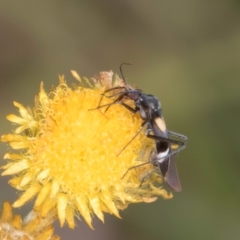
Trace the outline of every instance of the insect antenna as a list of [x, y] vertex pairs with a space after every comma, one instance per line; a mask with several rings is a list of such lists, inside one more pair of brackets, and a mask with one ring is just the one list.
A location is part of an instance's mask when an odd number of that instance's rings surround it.
[[127, 85], [127, 81], [125, 79], [122, 68], [123, 65], [133, 65], [130, 63], [122, 63], [120, 66], [120, 70], [121, 76], [125, 84]]

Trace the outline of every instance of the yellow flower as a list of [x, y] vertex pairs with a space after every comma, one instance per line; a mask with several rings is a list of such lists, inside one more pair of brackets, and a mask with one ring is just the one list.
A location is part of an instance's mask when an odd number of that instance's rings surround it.
[[54, 229], [52, 225], [52, 216], [45, 219], [43, 219], [35, 213], [31, 212], [23, 222], [20, 215], [13, 216], [12, 209], [11, 205], [7, 202], [5, 202], [3, 208], [2, 215], [0, 221], [0, 239], [15, 240], [33, 240], [31, 239], [38, 240], [59, 240], [60, 238], [53, 234]]
[[[73, 75], [81, 83], [73, 88], [68, 87], [63, 76], [60, 76], [60, 84], [48, 94], [44, 90], [42, 83], [39, 94], [35, 100], [35, 108], [29, 109], [16, 102], [13, 104], [19, 109], [20, 117], [12, 114], [7, 116], [8, 120], [18, 125], [13, 134], [2, 135], [1, 141], [8, 142], [14, 151], [6, 154], [4, 158], [11, 161], [1, 168], [6, 169], [1, 175], [15, 175], [9, 183], [14, 187], [24, 192], [18, 200], [14, 202], [13, 207], [20, 207], [36, 195], [34, 210], [39, 211], [44, 218], [50, 210], [55, 209], [61, 224], [67, 221], [70, 228], [75, 228], [74, 216], [83, 217], [90, 227], [92, 227], [92, 214], [96, 214], [99, 219], [104, 220], [103, 212], [107, 212], [120, 218], [118, 209], [124, 209], [131, 203], [155, 201], [158, 195], [170, 199], [172, 195], [159, 186], [162, 180], [160, 174], [153, 174], [149, 177], [145, 177], [154, 169], [150, 163], [126, 172], [131, 167], [150, 161], [150, 156], [154, 148], [154, 142], [146, 137], [144, 130], [133, 140], [131, 140], [141, 126], [142, 120], [139, 114], [134, 114], [119, 104], [114, 104], [104, 114], [104, 109], [90, 110], [96, 108], [104, 90], [117, 86], [124, 86], [123, 81], [111, 72], [102, 72], [90, 81], [85, 78], [81, 80], [77, 73], [72, 71]], [[102, 97], [102, 104], [112, 103], [112, 98]], [[132, 142], [119, 155], [119, 153], [130, 141]], [[126, 103], [133, 106], [132, 101], [126, 99]]]

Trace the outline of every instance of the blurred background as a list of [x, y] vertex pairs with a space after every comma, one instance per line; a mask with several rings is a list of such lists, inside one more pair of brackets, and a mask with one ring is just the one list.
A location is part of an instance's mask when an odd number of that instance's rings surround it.
[[[106, 214], [104, 224], [95, 219], [94, 223], [95, 231], [90, 230], [84, 221], [77, 221], [78, 228], [69, 231], [68, 227], [60, 228], [56, 223], [56, 232], [63, 239], [79, 240], [83, 239], [96, 240], [146, 240], [169, 239], [173, 240], [190, 239], [200, 240], [205, 239], [231, 240], [240, 239], [240, 188], [239, 184], [240, 158], [239, 144], [240, 98], [240, 2], [235, 0], [206, 0], [158, 1], [128, 0], [49, 1], [10, 1], [0, 2], [0, 134], [8, 133], [13, 126], [4, 118], [8, 113], [18, 113], [12, 102], [15, 100], [25, 105], [34, 106], [34, 96], [38, 93], [40, 81], [44, 81], [46, 90], [58, 83], [58, 74], [64, 74], [69, 83], [74, 82], [69, 70], [77, 70], [81, 76], [91, 77], [100, 71], [107, 70], [119, 71], [119, 67], [122, 62], [130, 62], [134, 65], [124, 67], [124, 72], [129, 82], [133, 83], [145, 92], [158, 96], [161, 101], [168, 128], [188, 136], [189, 140], [187, 148], [178, 155], [177, 163], [183, 191], [175, 194], [172, 200], [159, 200], [150, 204], [136, 204], [121, 212], [122, 220]], [[17, 191], [7, 185], [9, 177], [0, 177], [0, 204], [6, 199], [12, 202], [16, 199]], [[4, 155], [8, 146], [0, 143], [0, 156]], [[29, 205], [14, 212], [23, 214], [29, 211]], [[1, 157], [0, 164], [5, 164]]]

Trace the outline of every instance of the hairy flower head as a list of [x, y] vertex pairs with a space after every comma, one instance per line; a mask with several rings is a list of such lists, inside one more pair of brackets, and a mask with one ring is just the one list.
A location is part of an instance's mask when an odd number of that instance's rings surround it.
[[[55, 210], [62, 226], [66, 220], [71, 228], [75, 227], [74, 216], [83, 217], [91, 228], [92, 226], [92, 214], [96, 214], [99, 219], [104, 220], [103, 211], [119, 217], [119, 210], [127, 207], [129, 203], [146, 202], [152, 202], [159, 196], [166, 198], [172, 197], [160, 186], [162, 179], [159, 174], [150, 174], [153, 170], [152, 164], [147, 164], [141, 167], [137, 167], [128, 171], [132, 167], [150, 161], [151, 154], [154, 148], [154, 142], [146, 137], [142, 130], [133, 140], [133, 136], [141, 129], [142, 120], [139, 114], [133, 113], [120, 104], [113, 104], [105, 113], [103, 108], [96, 109], [101, 98], [100, 105], [110, 104], [115, 98], [101, 96], [104, 90], [117, 86], [124, 86], [123, 81], [111, 72], [102, 72], [90, 81], [86, 78], [82, 80], [77, 73], [73, 72], [74, 77], [81, 83], [71, 89], [61, 75], [59, 85], [48, 94], [45, 91], [42, 83], [33, 109], [27, 108], [16, 102], [13, 103], [19, 110], [20, 116], [8, 115], [7, 119], [18, 126], [12, 134], [3, 135], [1, 141], [8, 142], [13, 150], [3, 156], [10, 162], [1, 168], [5, 170], [1, 175], [11, 175], [15, 176], [8, 182], [14, 187], [23, 192], [19, 199], [13, 203], [13, 207], [20, 207], [32, 198], [36, 197], [34, 208], [43, 218], [51, 210]], [[133, 101], [125, 100], [127, 104], [133, 107]], [[110, 95], [116, 93], [122, 90], [114, 90]], [[121, 151], [130, 141], [130, 143], [121, 153]]]
[[11, 206], [9, 202], [5, 202], [3, 206], [2, 214], [0, 220], [0, 239], [13, 240], [59, 240], [60, 238], [53, 234], [54, 229], [52, 225], [49, 221], [52, 222], [51, 217], [49, 219], [49, 214], [46, 219], [42, 219], [38, 214], [31, 212], [23, 221], [20, 215], [13, 215]]

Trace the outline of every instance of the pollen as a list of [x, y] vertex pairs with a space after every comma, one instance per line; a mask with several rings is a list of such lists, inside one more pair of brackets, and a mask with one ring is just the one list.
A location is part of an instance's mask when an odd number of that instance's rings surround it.
[[[154, 170], [153, 165], [149, 163], [154, 147], [154, 141], [146, 137], [144, 129], [137, 134], [142, 125], [142, 119], [138, 113], [133, 113], [119, 103], [111, 104], [122, 89], [118, 88], [108, 92], [107, 96], [103, 95], [104, 91], [115, 87], [124, 86], [124, 82], [116, 75], [111, 72], [102, 72], [91, 79], [82, 78], [73, 70], [73, 75], [78, 82], [75, 86], [69, 88], [63, 76], [59, 77], [59, 85], [47, 93], [44, 89], [43, 82], [40, 86], [40, 91], [35, 100], [35, 107], [31, 109], [24, 106], [17, 102], [13, 103], [18, 109], [19, 115], [11, 114], [6, 117], [16, 126], [14, 133], [2, 135], [1, 141], [9, 144], [12, 150], [4, 155], [4, 159], [8, 160], [7, 164], [2, 167], [2, 175], [13, 175], [8, 184], [21, 191], [20, 197], [13, 203], [13, 207], [20, 207], [30, 200], [34, 198], [34, 211], [38, 212], [41, 217], [46, 217], [49, 211], [55, 211], [62, 227], [66, 221], [71, 229], [75, 227], [74, 217], [83, 218], [92, 229], [92, 218], [95, 214], [100, 220], [104, 221], [104, 212], [120, 217], [119, 210], [126, 208], [130, 203], [147, 202], [155, 201], [159, 195], [166, 199], [173, 197], [161, 186], [162, 180], [161, 175], [157, 173], [151, 174]], [[125, 103], [134, 108], [132, 101], [125, 99]]]

